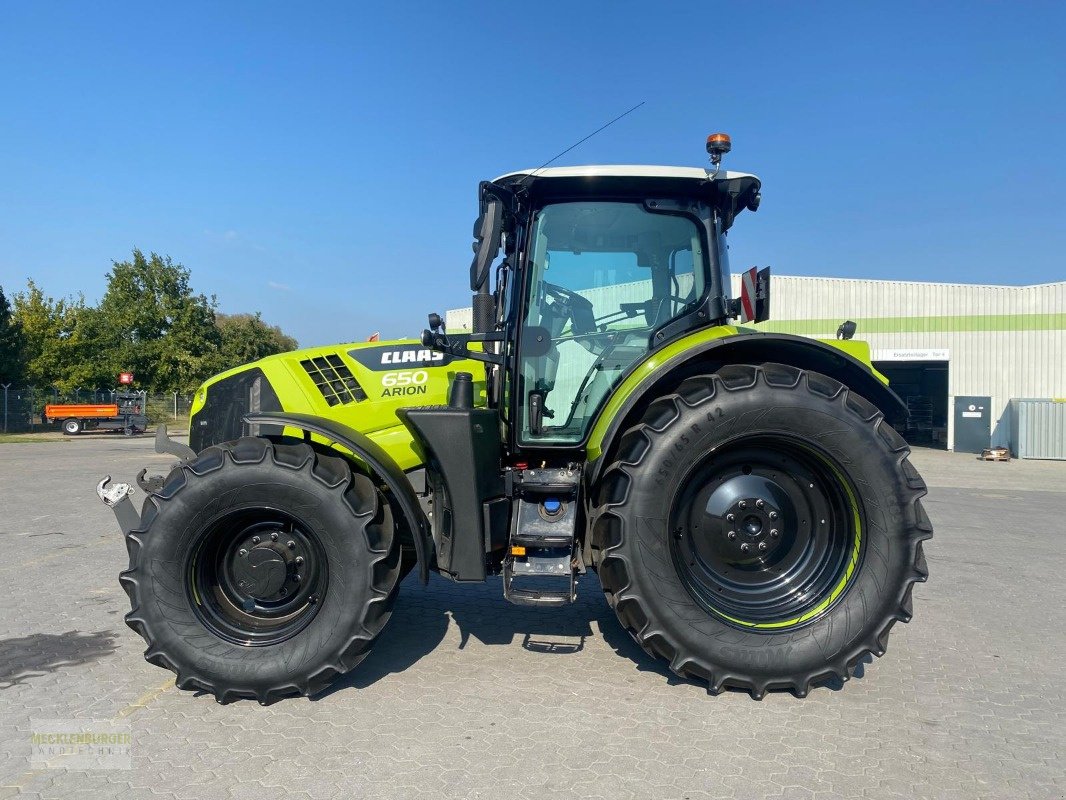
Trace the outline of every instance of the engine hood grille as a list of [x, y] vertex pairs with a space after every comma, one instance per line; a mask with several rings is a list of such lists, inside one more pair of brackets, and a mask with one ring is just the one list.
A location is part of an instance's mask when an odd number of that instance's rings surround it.
[[329, 406], [343, 405], [367, 400], [367, 395], [339, 354], [330, 354], [300, 361], [301, 365], [307, 373]]

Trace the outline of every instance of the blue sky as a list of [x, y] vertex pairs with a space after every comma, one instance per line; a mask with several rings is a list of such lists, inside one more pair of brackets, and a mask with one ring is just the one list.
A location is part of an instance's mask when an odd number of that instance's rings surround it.
[[1066, 56], [1066, 6], [1060, 3], [627, 3], [220, 3], [144, 4], [0, 2], [0, 285], [10, 292], [32, 277], [50, 294], [100, 296], [111, 259], [124, 259], [134, 246], [167, 254], [191, 269], [195, 289], [218, 296], [223, 312], [259, 311], [307, 344], [417, 333], [428, 312], [464, 305], [477, 180], [539, 164], [639, 101], [646, 105], [558, 162], [703, 164], [705, 135], [723, 129], [734, 137], [728, 167], [757, 173], [764, 181], [762, 208], [738, 221], [732, 240], [733, 267], [770, 264], [780, 274], [1020, 284], [1066, 279]]

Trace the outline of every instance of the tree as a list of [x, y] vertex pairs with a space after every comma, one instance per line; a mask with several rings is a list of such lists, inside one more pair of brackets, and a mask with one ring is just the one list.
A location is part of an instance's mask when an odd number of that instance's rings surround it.
[[203, 380], [220, 371], [297, 347], [296, 340], [262, 321], [260, 314], [217, 315], [215, 299], [193, 291], [188, 270], [167, 257], [134, 249], [131, 260], [112, 263], [106, 291], [98, 307], [87, 306], [82, 296], [56, 300], [46, 295], [31, 279], [25, 292], [15, 295], [13, 314], [0, 290], [0, 383], [22, 381], [43, 390], [55, 385], [62, 391], [114, 387], [119, 372], [132, 371], [136, 376], [136, 388], [152, 392], [193, 391]]
[[21, 326], [13, 316], [11, 306], [1, 286], [0, 288], [0, 383], [7, 384], [23, 380], [24, 372], [24, 343]]
[[174, 390], [190, 392], [211, 372], [218, 359], [221, 336], [215, 317], [216, 300], [192, 291], [189, 271], [183, 266], [153, 252], [146, 257], [140, 249], [134, 249], [131, 261], [114, 262], [108, 277], [108, 287], [100, 304], [96, 335], [105, 337], [108, 345], [104, 362], [111, 375], [129, 369], [136, 374], [138, 387], [155, 392]]
[[296, 349], [299, 345], [294, 338], [283, 333], [279, 327], [269, 325], [262, 321], [260, 312], [253, 314], [216, 314], [216, 321], [221, 337], [221, 341], [217, 371], [222, 371], [254, 361], [267, 356]]
[[24, 355], [24, 376], [27, 384], [39, 387], [57, 386], [64, 391], [89, 385], [93, 371], [91, 365], [80, 362], [77, 351], [82, 338], [77, 335], [79, 319], [87, 310], [82, 298], [56, 299], [45, 295], [33, 280], [28, 280], [26, 291], [15, 295], [13, 319], [20, 328]]

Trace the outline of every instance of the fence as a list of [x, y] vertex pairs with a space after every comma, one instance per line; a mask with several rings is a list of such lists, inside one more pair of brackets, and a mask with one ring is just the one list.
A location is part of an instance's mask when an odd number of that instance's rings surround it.
[[[77, 389], [72, 392], [64, 393], [53, 388], [42, 391], [31, 387], [17, 387], [7, 383], [0, 386], [0, 432], [29, 432], [53, 429], [43, 418], [44, 407], [48, 404], [73, 403], [114, 403], [116, 395], [122, 391], [101, 388]], [[151, 394], [140, 392], [143, 407], [150, 423], [182, 421], [188, 419], [192, 397], [175, 392], [167, 394]]]

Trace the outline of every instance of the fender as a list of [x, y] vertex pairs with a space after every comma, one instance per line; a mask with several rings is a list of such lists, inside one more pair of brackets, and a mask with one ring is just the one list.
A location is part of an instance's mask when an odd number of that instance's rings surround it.
[[428, 583], [429, 557], [433, 546], [429, 531], [429, 525], [411, 485], [406, 476], [395, 462], [383, 449], [364, 434], [339, 422], [309, 414], [289, 412], [258, 412], [245, 415], [242, 419], [249, 424], [269, 424], [300, 429], [307, 434], [316, 434], [343, 446], [365, 462], [370, 469], [391, 491], [413, 536], [420, 576], [423, 585]]
[[869, 365], [840, 347], [802, 336], [759, 332], [732, 335], [696, 342], [642, 373], [639, 366], [615, 393], [626, 395], [612, 414], [609, 409], [616, 403], [609, 401], [604, 413], [611, 413], [610, 418], [597, 420], [588, 443], [588, 453], [591, 461], [589, 472], [590, 486], [598, 480], [607, 456], [620, 433], [628, 429], [647, 398], [656, 397], [664, 384], [676, 384], [688, 376], [716, 370], [725, 364], [749, 364], [780, 363], [823, 374], [840, 382], [872, 403], [888, 418], [908, 417], [907, 406]]

